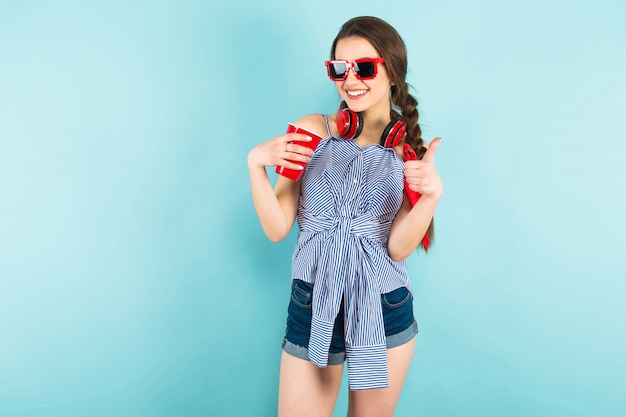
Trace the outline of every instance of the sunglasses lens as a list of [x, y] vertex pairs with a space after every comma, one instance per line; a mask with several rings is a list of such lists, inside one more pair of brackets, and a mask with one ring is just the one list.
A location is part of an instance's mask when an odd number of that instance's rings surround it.
[[375, 66], [376, 65], [374, 61], [361, 61], [359, 62], [355, 62], [355, 71], [359, 77], [363, 79], [368, 78], [372, 78], [376, 75]]
[[330, 78], [338, 80], [341, 80], [345, 78], [347, 70], [347, 64], [344, 62], [330, 62], [328, 66]]

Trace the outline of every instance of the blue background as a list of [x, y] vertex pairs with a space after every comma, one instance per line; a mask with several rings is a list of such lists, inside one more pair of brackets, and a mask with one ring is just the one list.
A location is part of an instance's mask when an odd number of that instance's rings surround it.
[[[246, 165], [248, 149], [285, 131], [286, 123], [312, 112], [334, 113], [339, 98], [322, 65], [340, 24], [355, 15], [376, 15], [390, 21], [404, 37], [409, 50], [409, 80], [420, 103], [424, 137], [443, 136], [435, 158], [446, 189], [438, 210], [436, 243], [430, 254], [414, 253], [408, 261], [415, 291], [415, 310], [420, 326], [414, 358], [396, 416], [620, 416], [626, 414], [625, 260], [623, 256], [625, 228], [626, 7], [620, 1], [342, 1], [303, 2], [235, 0], [228, 2], [172, 1], [55, 2], [0, 0], [0, 416], [269, 416], [275, 414], [279, 356], [289, 293], [290, 261], [296, 234], [275, 245], [264, 237], [251, 204]], [[345, 380], [335, 416], [346, 415]]]

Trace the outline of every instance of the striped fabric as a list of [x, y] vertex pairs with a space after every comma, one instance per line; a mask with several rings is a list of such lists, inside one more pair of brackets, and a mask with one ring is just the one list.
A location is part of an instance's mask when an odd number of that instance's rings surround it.
[[362, 148], [353, 141], [332, 137], [329, 130], [329, 137], [321, 141], [302, 178], [297, 218], [299, 226], [297, 245], [293, 256], [292, 277], [314, 284], [311, 336], [309, 344], [309, 359], [319, 367], [326, 367], [334, 322], [343, 299], [345, 314], [345, 340], [350, 388], [354, 390], [381, 388], [388, 386], [385, 336], [380, 295], [400, 287], [410, 287], [405, 262], [393, 262], [388, 254], [387, 243], [392, 223], [402, 203], [403, 195], [403, 163], [393, 150], [374, 144]]

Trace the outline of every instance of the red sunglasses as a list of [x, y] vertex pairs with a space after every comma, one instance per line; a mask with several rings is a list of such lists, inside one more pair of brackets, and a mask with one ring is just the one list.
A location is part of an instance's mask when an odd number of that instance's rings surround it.
[[334, 60], [324, 61], [327, 68], [329, 78], [334, 81], [341, 81], [347, 78], [349, 69], [352, 68], [357, 78], [361, 80], [366, 80], [375, 78], [378, 71], [377, 64], [385, 62], [384, 58], [364, 58], [350, 62], [343, 60]]

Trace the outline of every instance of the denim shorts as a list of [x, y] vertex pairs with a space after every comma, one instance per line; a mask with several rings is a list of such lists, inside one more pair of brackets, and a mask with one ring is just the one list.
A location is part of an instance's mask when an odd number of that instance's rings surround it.
[[[283, 345], [284, 351], [293, 356], [303, 359], [308, 360], [308, 348], [312, 318], [312, 301], [313, 285], [302, 280], [292, 279], [291, 297], [288, 309], [287, 327]], [[413, 297], [407, 288], [403, 287], [381, 295], [381, 301], [387, 348], [397, 347], [411, 340], [418, 333], [418, 327], [413, 314]], [[329, 353], [328, 365], [342, 364], [346, 357], [344, 337], [344, 308], [342, 302], [341, 307], [335, 320]]]

